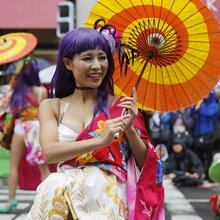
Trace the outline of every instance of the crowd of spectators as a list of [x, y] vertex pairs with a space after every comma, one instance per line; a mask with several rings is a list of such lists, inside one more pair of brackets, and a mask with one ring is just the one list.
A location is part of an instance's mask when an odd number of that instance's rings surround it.
[[208, 170], [213, 160], [213, 156], [220, 151], [220, 147], [215, 143], [218, 143], [220, 138], [220, 100], [220, 86], [218, 83], [211, 92], [199, 102], [193, 105], [175, 112], [167, 112], [163, 113], [155, 112], [148, 114], [148, 112], [144, 112], [145, 119], [147, 120], [146, 124], [148, 125], [148, 131], [153, 143], [161, 157], [163, 161], [163, 166], [164, 178], [170, 178], [177, 186], [186, 185], [197, 186], [210, 179], [208, 174]]

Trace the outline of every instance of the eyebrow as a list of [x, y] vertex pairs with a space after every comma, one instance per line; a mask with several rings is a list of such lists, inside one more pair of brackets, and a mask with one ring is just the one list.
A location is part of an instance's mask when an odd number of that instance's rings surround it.
[[[91, 52], [83, 52], [82, 51], [81, 56], [90, 55], [95, 55]], [[101, 52], [98, 52], [98, 55], [107, 54], [103, 51], [99, 51]]]

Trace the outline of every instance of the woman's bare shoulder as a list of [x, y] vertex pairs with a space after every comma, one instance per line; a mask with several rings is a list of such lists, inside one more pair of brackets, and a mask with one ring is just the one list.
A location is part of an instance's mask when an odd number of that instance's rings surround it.
[[59, 105], [60, 101], [60, 99], [58, 98], [47, 98], [43, 100], [40, 104], [40, 108], [43, 109], [49, 109], [47, 108], [52, 109], [57, 109]]
[[59, 103], [61, 99], [59, 98], [48, 98], [44, 99], [41, 103], [41, 105], [55, 105], [59, 104]]
[[39, 108], [39, 112], [40, 118], [42, 118], [44, 120], [52, 120], [53, 118], [57, 118], [58, 116], [59, 111], [59, 107], [60, 99], [58, 98], [46, 98], [48, 99], [44, 99], [40, 104]]

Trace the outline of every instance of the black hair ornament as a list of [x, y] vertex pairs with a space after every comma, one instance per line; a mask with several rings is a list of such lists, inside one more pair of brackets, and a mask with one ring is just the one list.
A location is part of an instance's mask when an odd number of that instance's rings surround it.
[[103, 19], [98, 19], [94, 24], [94, 29], [100, 32], [108, 42], [110, 47], [113, 54], [116, 52], [118, 54], [118, 58], [120, 66], [120, 72], [121, 76], [123, 74], [126, 76], [128, 68], [128, 65], [133, 65], [134, 61], [134, 59], [138, 57], [139, 55], [138, 51], [130, 46], [122, 42], [121, 38], [115, 27], [109, 24], [106, 24], [106, 21]]

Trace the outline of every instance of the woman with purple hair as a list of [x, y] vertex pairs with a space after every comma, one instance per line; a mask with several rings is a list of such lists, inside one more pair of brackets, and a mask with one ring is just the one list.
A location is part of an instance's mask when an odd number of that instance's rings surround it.
[[[114, 68], [113, 54], [117, 40], [114, 27], [104, 26], [98, 30], [90, 28], [78, 28], [67, 33], [61, 41], [59, 47], [57, 65], [51, 84], [54, 98], [44, 100], [40, 106], [40, 140], [44, 156], [48, 163], [58, 163], [57, 172], [52, 174], [38, 186], [35, 201], [26, 219], [78, 219], [82, 220], [91, 219], [115, 219], [119, 220], [126, 219], [163, 219], [163, 188], [161, 183], [162, 177], [158, 175], [158, 156], [154, 151], [146, 131], [143, 118], [136, 106], [136, 92], [134, 88], [132, 97], [115, 97], [114, 92], [113, 78]], [[143, 181], [147, 182], [145, 188], [140, 181], [140, 188], [139, 190], [137, 173]], [[144, 173], [147, 168], [150, 172], [148, 176], [141, 178], [140, 169]], [[148, 192], [148, 197], [144, 196], [146, 188]], [[116, 133], [120, 133], [118, 137], [114, 137]], [[125, 108], [128, 113], [123, 115]]]
[[41, 179], [44, 180], [48, 176], [50, 172], [42, 154], [39, 143], [39, 129], [38, 110], [39, 104], [43, 99], [47, 98], [47, 90], [42, 86], [38, 75], [39, 71], [36, 61], [34, 59], [26, 58], [22, 67], [18, 75], [14, 88], [10, 101], [10, 110], [16, 117], [14, 131], [11, 144], [10, 161], [10, 170], [8, 184], [9, 182], [9, 195], [8, 200], [5, 207], [0, 209], [0, 213], [7, 213], [16, 208], [18, 202], [15, 198], [18, 181], [18, 167], [19, 165], [26, 147], [27, 147], [27, 152], [26, 158], [29, 163], [38, 165], [41, 175]]

